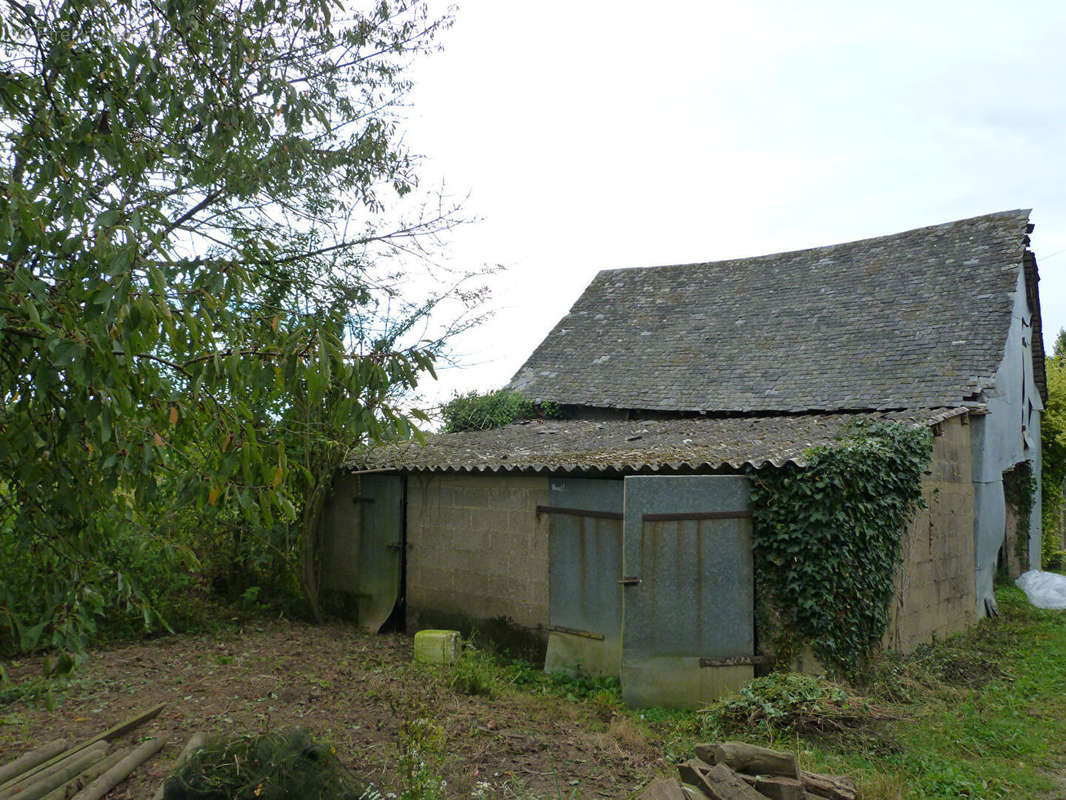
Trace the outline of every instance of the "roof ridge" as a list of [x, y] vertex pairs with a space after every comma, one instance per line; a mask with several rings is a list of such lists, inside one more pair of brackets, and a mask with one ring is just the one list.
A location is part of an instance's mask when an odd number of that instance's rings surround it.
[[776, 251], [755, 255], [706, 261], [685, 262], [655, 265], [632, 266], [601, 269], [596, 273], [596, 277], [611, 273], [627, 272], [638, 270], [685, 268], [723, 264], [762, 259], [791, 256], [874, 242], [945, 228], [965, 223], [969, 223], [1012, 215], [1024, 214], [1027, 222], [1032, 212], [1032, 208], [1007, 210], [904, 230], [889, 234], [882, 234], [829, 244], [791, 250]]

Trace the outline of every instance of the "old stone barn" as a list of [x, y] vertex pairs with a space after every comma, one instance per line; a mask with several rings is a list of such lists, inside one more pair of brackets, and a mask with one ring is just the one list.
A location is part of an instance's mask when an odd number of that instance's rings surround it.
[[[750, 679], [768, 648], [758, 622], [752, 543], [751, 475], [804, 462], [812, 446], [833, 445], [841, 431], [859, 419], [898, 421], [933, 432], [933, 458], [921, 486], [928, 508], [916, 514], [905, 535], [885, 645], [904, 649], [963, 628], [991, 609], [996, 568], [1020, 570], [1040, 561], [1040, 415], [1046, 395], [1036, 261], [1029, 247], [1029, 211], [999, 213], [846, 244], [731, 261], [602, 271], [511, 380], [510, 387], [561, 409], [560, 419], [520, 422], [495, 430], [437, 435], [356, 455], [338, 476], [320, 530], [322, 593], [370, 631], [389, 621], [410, 631], [441, 626], [517, 631], [539, 646], [547, 668], [621, 676], [625, 699], [634, 704], [689, 704], [720, 693]], [[1004, 493], [1004, 481], [1037, 489]]]

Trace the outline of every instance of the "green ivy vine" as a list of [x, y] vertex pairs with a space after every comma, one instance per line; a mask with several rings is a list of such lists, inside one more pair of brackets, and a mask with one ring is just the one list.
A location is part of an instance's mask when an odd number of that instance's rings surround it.
[[1005, 501], [1015, 515], [1016, 523], [1014, 546], [1014, 555], [1023, 571], [1029, 568], [1029, 557], [1028, 559], [1031, 514], [1036, 494], [1037, 482], [1032, 472], [1031, 462], [1022, 461], [1009, 470], [1003, 473], [1003, 482]]
[[894, 579], [901, 557], [901, 539], [915, 511], [924, 507], [921, 482], [932, 455], [931, 431], [904, 423], [862, 420], [849, 425], [833, 444], [812, 449], [806, 454], [807, 466], [787, 465], [753, 472], [754, 561], [760, 602], [767, 602], [775, 621], [774, 644], [779, 658], [790, 664], [798, 643], [805, 643], [828, 670], [851, 677], [882, 638], [888, 624], [888, 607], [894, 593]]

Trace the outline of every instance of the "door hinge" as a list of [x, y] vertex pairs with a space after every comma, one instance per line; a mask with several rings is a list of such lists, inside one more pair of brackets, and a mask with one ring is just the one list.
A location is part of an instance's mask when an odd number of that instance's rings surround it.
[[637, 585], [641, 583], [641, 579], [639, 577], [630, 576], [624, 577], [618, 580], [617, 583], [624, 586], [630, 586]]

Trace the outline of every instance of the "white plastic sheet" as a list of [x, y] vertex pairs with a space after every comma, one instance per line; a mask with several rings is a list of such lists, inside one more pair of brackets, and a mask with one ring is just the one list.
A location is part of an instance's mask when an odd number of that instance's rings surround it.
[[1036, 570], [1031, 570], [1024, 573], [1015, 580], [1016, 585], [1024, 591], [1032, 605], [1046, 609], [1066, 609], [1066, 575]]

